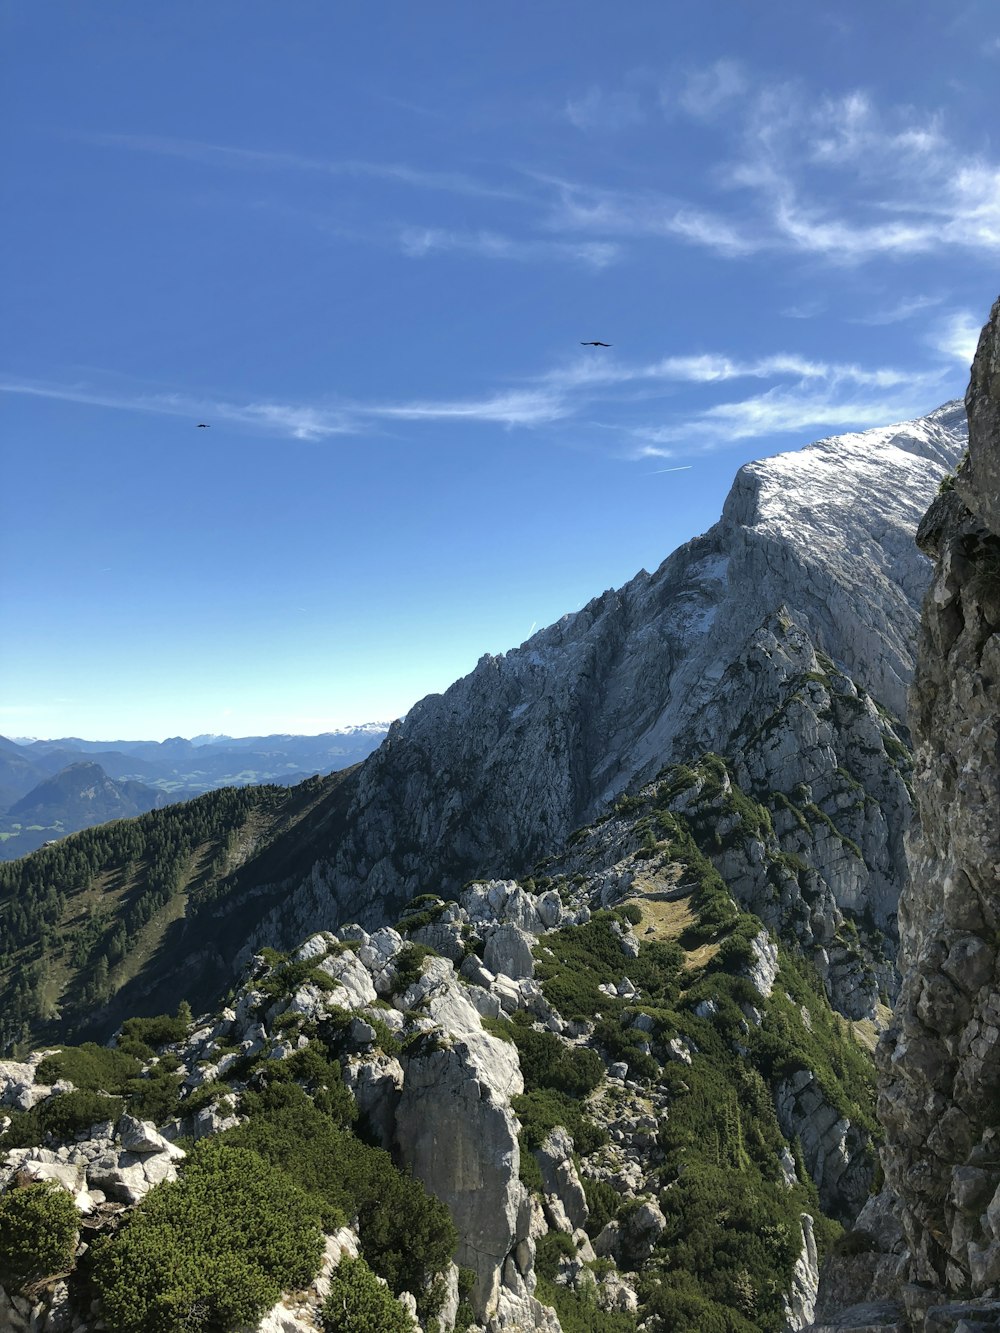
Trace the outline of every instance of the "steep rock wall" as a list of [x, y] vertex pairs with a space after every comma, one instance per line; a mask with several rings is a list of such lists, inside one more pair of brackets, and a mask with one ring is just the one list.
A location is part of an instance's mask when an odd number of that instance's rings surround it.
[[884, 1158], [889, 1183], [901, 1197], [912, 1279], [937, 1290], [976, 1295], [1000, 1291], [1000, 720], [1000, 300], [980, 338], [967, 399], [971, 445], [954, 484], [934, 501], [920, 528], [918, 541], [936, 561], [932, 587], [924, 608], [917, 672], [911, 700], [919, 826], [909, 845], [912, 885], [900, 903], [900, 960], [904, 981], [896, 1016], [880, 1050], [884, 1079], [879, 1111], [888, 1135]]

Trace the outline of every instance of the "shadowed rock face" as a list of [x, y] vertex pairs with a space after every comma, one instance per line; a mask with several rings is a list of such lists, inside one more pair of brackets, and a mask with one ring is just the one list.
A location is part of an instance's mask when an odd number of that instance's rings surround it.
[[[503, 656], [485, 656], [470, 675], [416, 705], [361, 768], [336, 846], [255, 933], [254, 940], [292, 943], [312, 929], [355, 919], [372, 925], [416, 893], [453, 890], [473, 874], [518, 873], [552, 850], [628, 785], [654, 776], [662, 766], [709, 750], [744, 755], [750, 737], [784, 702], [759, 683], [750, 715], [743, 699], [726, 701], [748, 674], [726, 674], [743, 659], [761, 655], [754, 636], [779, 611], [805, 640], [792, 656], [822, 652], [897, 717], [912, 670], [920, 601], [929, 577], [929, 563], [913, 546], [913, 533], [943, 474], [955, 465], [966, 439], [962, 404], [951, 403], [919, 421], [835, 438], [741, 468], [718, 525], [672, 554], [652, 576], [643, 571], [621, 589], [604, 594]], [[908, 812], [906, 792], [898, 786], [888, 814], [897, 842]], [[843, 764], [840, 742], [820, 747], [831, 772]], [[874, 897], [894, 900], [899, 888], [881, 871]], [[766, 665], [776, 690], [783, 690], [789, 674], [777, 660]], [[884, 836], [881, 845], [861, 848], [872, 867], [886, 861]], [[747, 756], [748, 767], [764, 775], [769, 765]]]
[[879, 1111], [887, 1131], [885, 1162], [888, 1181], [901, 1197], [913, 1279], [958, 1294], [981, 1294], [1000, 1285], [1000, 991], [997, 968], [1000, 945], [1000, 300], [980, 338], [969, 391], [970, 449], [953, 488], [934, 501], [920, 528], [918, 541], [936, 561], [932, 587], [924, 607], [917, 671], [911, 699], [919, 825], [909, 845], [912, 885], [900, 903], [900, 957], [903, 985], [895, 1020], [880, 1049], [884, 1078]]

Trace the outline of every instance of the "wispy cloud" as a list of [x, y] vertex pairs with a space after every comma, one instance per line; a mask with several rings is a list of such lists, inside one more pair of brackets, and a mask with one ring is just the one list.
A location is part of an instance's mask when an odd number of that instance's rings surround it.
[[[400, 401], [330, 400], [318, 403], [298, 403], [261, 398], [240, 402], [224, 396], [86, 384], [0, 379], [0, 391], [103, 408], [228, 424], [262, 434], [313, 442], [376, 433], [395, 423], [453, 423], [539, 430], [572, 420], [580, 426], [599, 426], [599, 416], [611, 410], [618, 435], [635, 442], [630, 457], [672, 457], [679, 448], [697, 452], [742, 440], [810, 430], [866, 425], [915, 414], [934, 402], [955, 358], [968, 354], [978, 330], [964, 311], [944, 323], [933, 345], [941, 361], [922, 371], [810, 359], [784, 351], [749, 359], [707, 350], [633, 363], [613, 354], [580, 355], [517, 384], [489, 387], [478, 395], [433, 397]], [[738, 398], [719, 401], [720, 392], [741, 382], [765, 386]]]
[[672, 457], [681, 452], [714, 450], [740, 441], [772, 437], [776, 435], [815, 433], [828, 430], [859, 429], [905, 418], [928, 405], [920, 402], [918, 383], [912, 383], [895, 392], [860, 395], [835, 385], [778, 387], [738, 400], [717, 404], [664, 425], [634, 432], [639, 443], [633, 455], [637, 458]]
[[674, 100], [689, 115], [699, 119], [711, 119], [748, 91], [749, 82], [741, 63], [730, 59], [721, 59], [706, 67], [689, 71], [678, 80], [678, 86], [665, 85], [661, 97], [666, 110]]
[[122, 134], [89, 134], [81, 137], [84, 141], [100, 146], [180, 158], [210, 166], [236, 168], [310, 172], [338, 176], [352, 176], [374, 178], [415, 188], [497, 199], [515, 199], [522, 196], [516, 188], [485, 182], [462, 173], [434, 171], [399, 163], [320, 159], [289, 152], [263, 150], [169, 137]]
[[830, 363], [810, 360], [794, 354], [782, 353], [750, 360], [743, 360], [718, 353], [700, 353], [684, 356], [671, 356], [643, 364], [628, 364], [609, 359], [579, 358], [546, 374], [543, 378], [546, 384], [564, 389], [583, 388], [591, 390], [647, 382], [707, 385], [742, 379], [795, 379], [803, 382], [824, 380], [829, 382], [888, 387], [913, 382], [913, 373], [889, 368], [868, 369], [851, 363]]
[[[950, 137], [943, 117], [906, 106], [881, 107], [863, 88], [817, 101], [814, 94], [793, 83], [753, 86], [745, 69], [734, 62], [722, 61], [682, 76], [663, 95], [672, 111], [703, 121], [719, 139], [704, 182], [692, 182], [700, 195], [696, 200], [658, 192], [615, 189], [580, 181], [548, 180], [555, 197], [546, 224], [559, 233], [585, 232], [603, 239], [633, 236], [658, 236], [692, 243], [732, 260], [766, 252], [795, 252], [843, 265], [858, 265], [877, 258], [903, 259], [957, 249], [993, 256], [1000, 250], [1000, 162], [970, 151]], [[738, 193], [750, 202], [733, 206]]]
[[530, 426], [550, 423], [573, 414], [573, 406], [559, 394], [540, 390], [514, 390], [477, 399], [465, 400], [416, 402], [394, 405], [361, 405], [353, 409], [362, 416], [391, 420], [424, 421], [479, 421], [510, 426]]
[[400, 246], [405, 254], [419, 259], [432, 253], [454, 251], [462, 252], [488, 259], [528, 262], [551, 260], [580, 263], [595, 269], [602, 269], [616, 262], [621, 256], [621, 246], [614, 241], [556, 241], [513, 238], [493, 231], [462, 231], [432, 227], [419, 228], [405, 227], [399, 233]]
[[173, 393], [107, 392], [77, 384], [63, 385], [34, 381], [0, 379], [0, 392], [75, 403], [114, 410], [196, 419], [207, 417], [302, 440], [317, 440], [333, 436], [357, 433], [358, 427], [343, 411], [273, 402], [254, 402], [239, 404], [211, 398]]
[[869, 326], [885, 326], [905, 321], [926, 310], [940, 305], [945, 299], [941, 296], [915, 296], [876, 310], [864, 315], [854, 317], [852, 322]]
[[75, 403], [114, 410], [145, 413], [242, 426], [265, 433], [306, 441], [317, 441], [336, 436], [354, 436], [366, 433], [376, 421], [477, 421], [508, 426], [539, 426], [572, 414], [574, 408], [563, 393], [536, 387], [491, 393], [480, 398], [394, 403], [347, 403], [332, 405], [302, 405], [264, 401], [238, 403], [214, 397], [167, 393], [107, 392], [76, 384], [66, 385], [0, 378], [0, 392]]
[[564, 115], [577, 129], [586, 130], [615, 131], [641, 123], [646, 119], [637, 91], [628, 89], [608, 91], [594, 85], [580, 98], [567, 100], [564, 109]]
[[727, 257], [743, 256], [764, 248], [765, 241], [721, 214], [699, 208], [687, 202], [651, 191], [642, 192], [615, 190], [563, 179], [538, 177], [553, 188], [557, 198], [543, 223], [551, 231], [564, 232], [583, 231], [599, 234], [607, 238], [629, 236], [673, 237], [705, 246]]
[[968, 366], [973, 360], [982, 328], [982, 322], [966, 310], [951, 313], [932, 334], [930, 338], [931, 345], [939, 352]]

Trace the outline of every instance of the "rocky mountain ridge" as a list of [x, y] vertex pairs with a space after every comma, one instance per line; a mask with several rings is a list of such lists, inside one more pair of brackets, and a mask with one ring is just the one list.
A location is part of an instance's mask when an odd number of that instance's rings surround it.
[[[647, 780], [663, 765], [711, 752], [742, 757], [758, 790], [775, 790], [794, 804], [817, 805], [811, 793], [794, 789], [816, 785], [823, 803], [820, 820], [857, 803], [860, 788], [873, 818], [857, 845], [855, 902], [870, 902], [891, 954], [895, 904], [902, 882], [901, 836], [909, 817], [904, 756], [906, 733], [898, 719], [913, 658], [919, 603], [930, 569], [911, 541], [920, 515], [965, 446], [964, 410], [953, 402], [919, 421], [823, 442], [741, 468], [719, 524], [670, 556], [652, 576], [643, 572], [618, 592], [608, 592], [502, 657], [484, 657], [471, 675], [417, 705], [360, 770], [340, 812], [336, 842], [303, 884], [287, 884], [280, 906], [265, 914], [250, 941], [294, 940], [314, 926], [333, 927], [346, 918], [375, 922], [386, 905], [399, 905], [429, 885], [454, 888], [471, 875], [525, 869], [628, 786]], [[787, 688], [794, 676], [810, 672], [809, 655], [852, 683], [838, 697], [863, 699], [892, 729], [888, 753], [878, 739], [848, 741], [824, 701]], [[808, 866], [822, 876], [827, 866], [805, 855]], [[877, 971], [877, 941], [870, 962]]]
[[[637, 1325], [695, 1333], [725, 1318], [735, 1333], [796, 1331], [808, 1322], [815, 1297], [818, 1255], [866, 1198], [873, 1170], [870, 1062], [814, 977], [733, 901], [697, 840], [701, 806], [712, 780], [744, 816], [728, 841], [750, 843], [766, 817], [710, 763], [696, 775], [673, 768], [586, 830], [528, 886], [510, 880], [473, 883], [453, 902], [432, 893], [411, 904], [397, 926], [315, 933], [286, 958], [269, 950], [253, 958], [226, 1010], [200, 1018], [127, 1022], [113, 1051], [84, 1047], [0, 1067], [0, 1205], [49, 1181], [72, 1197], [97, 1265], [0, 1297], [10, 1329], [152, 1328], [155, 1306], [135, 1326], [117, 1312], [113, 1256], [167, 1183], [203, 1171], [203, 1143], [264, 1148], [282, 1116], [333, 1116], [358, 1115], [361, 1131], [446, 1205], [457, 1229], [455, 1260], [438, 1283], [396, 1290], [412, 1329], [550, 1330], [633, 1333]], [[320, 1308], [346, 1254], [384, 1265], [384, 1219], [375, 1226], [361, 1198], [358, 1217], [326, 1233], [323, 1266], [312, 1287], [295, 1285], [254, 1326], [261, 1333], [382, 1327], [332, 1323]], [[278, 1162], [295, 1177], [302, 1148]], [[143, 1293], [174, 1278], [133, 1279]], [[729, 1200], [721, 1225], [716, 1218], [720, 1188]], [[183, 1243], [170, 1271], [185, 1272]], [[216, 1297], [200, 1287], [202, 1310]]]
[[[616, 592], [609, 592], [502, 657], [484, 658], [471, 675], [417, 705], [361, 767], [309, 798], [310, 815], [257, 847], [237, 836], [241, 851], [207, 892], [183, 888], [152, 977], [108, 977], [112, 994], [127, 980], [132, 1013], [172, 991], [207, 1005], [259, 946], [294, 947], [306, 934], [354, 920], [375, 929], [421, 891], [454, 893], [471, 876], [525, 873], [622, 791], [647, 781], [668, 761], [698, 762], [708, 752], [728, 757], [739, 785], [767, 806], [785, 867], [723, 865], [751, 910], [793, 932], [821, 969], [836, 1003], [851, 1017], [869, 1014], [894, 993], [895, 905], [905, 879], [901, 842], [910, 812], [907, 734], [894, 710], [911, 663], [918, 599], [930, 567], [911, 542], [918, 518], [965, 444], [962, 410], [951, 403], [919, 421], [827, 441], [741, 469], [719, 524]], [[131, 897], [144, 893], [122, 867], [99, 857], [82, 870], [90, 884], [132, 882]], [[111, 899], [112, 914], [93, 951], [112, 944], [131, 898]], [[15, 971], [30, 989], [44, 960], [15, 956]], [[884, 662], [871, 648], [883, 636], [889, 646]], [[10, 893], [24, 895], [20, 872], [12, 876]], [[54, 999], [47, 991], [37, 1009], [52, 1014]]]

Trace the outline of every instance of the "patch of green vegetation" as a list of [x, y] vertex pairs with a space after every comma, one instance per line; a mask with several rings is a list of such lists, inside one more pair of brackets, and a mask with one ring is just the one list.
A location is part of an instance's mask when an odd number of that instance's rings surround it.
[[458, 1236], [445, 1206], [426, 1191], [421, 1183], [397, 1170], [387, 1152], [367, 1145], [319, 1110], [296, 1084], [282, 1084], [260, 1093], [244, 1093], [240, 1110], [251, 1119], [221, 1136], [226, 1143], [250, 1149], [289, 1175], [308, 1197], [327, 1231], [356, 1216], [364, 1259], [387, 1282], [395, 1294], [407, 1289], [416, 1295], [424, 1318], [435, 1313], [431, 1279], [449, 1264]]
[[487, 1016], [482, 1016], [481, 1021], [484, 1031], [497, 1038], [511, 1044], [515, 1044], [514, 1032], [510, 1020], [504, 1017], [494, 1018]]
[[518, 1010], [508, 1027], [513, 1041], [517, 1048], [526, 1091], [530, 1092], [544, 1089], [551, 1089], [573, 1098], [583, 1099], [599, 1085], [605, 1074], [605, 1066], [597, 1052], [586, 1047], [570, 1047], [552, 1032], [534, 1030], [530, 1016], [523, 1010]]
[[47, 1135], [57, 1140], [69, 1139], [97, 1124], [117, 1120], [121, 1112], [123, 1103], [121, 1097], [107, 1097], [95, 1092], [80, 1090], [52, 1096], [26, 1112], [14, 1111], [10, 1113], [10, 1124], [0, 1139], [0, 1149], [37, 1146], [45, 1142]]
[[635, 1333], [636, 1325], [635, 1319], [628, 1314], [606, 1312], [599, 1308], [593, 1295], [572, 1291], [540, 1276], [535, 1294], [539, 1301], [556, 1309], [564, 1333]]
[[423, 962], [428, 957], [435, 956], [433, 949], [409, 941], [396, 955], [393, 961], [396, 979], [394, 988], [398, 992], [405, 990], [418, 981], [423, 974]]
[[67, 1273], [73, 1264], [78, 1232], [78, 1215], [70, 1194], [51, 1181], [43, 1181], [10, 1190], [0, 1197], [0, 1284], [9, 1294], [16, 1294], [42, 1279]]
[[407, 906], [396, 927], [400, 933], [412, 933], [438, 920], [447, 908], [447, 903], [435, 894], [422, 894], [413, 899]]
[[810, 801], [804, 807], [804, 814], [814, 822], [822, 823], [859, 859], [863, 859], [860, 847], [851, 839], [840, 831], [831, 817], [816, 804]]
[[386, 1286], [381, 1283], [362, 1258], [354, 1259], [344, 1256], [330, 1276], [330, 1290], [321, 1312], [324, 1330], [328, 1333], [355, 1333], [362, 1329], [367, 1333], [411, 1333], [413, 1322]]
[[577, 1254], [577, 1247], [571, 1235], [559, 1231], [551, 1231], [539, 1238], [536, 1245], [535, 1270], [538, 1277], [551, 1281], [555, 1279], [562, 1257], [575, 1258]]
[[[807, 1068], [813, 1072], [827, 1100], [843, 1116], [875, 1136], [879, 1133], [874, 1111], [875, 1098], [874, 1071], [870, 1057], [860, 1049], [844, 1022], [831, 1009], [821, 982], [811, 964], [783, 947], [779, 947], [780, 974], [771, 997], [767, 1002], [764, 1023], [754, 1036], [754, 1058], [758, 1068], [768, 1079], [777, 1079]], [[808, 1008], [811, 1028], [802, 1021], [801, 1007]]]
[[793, 816], [800, 829], [807, 832], [809, 828], [809, 822], [799, 806], [794, 803], [783, 792], [772, 792], [770, 798], [772, 803], [775, 807], [786, 811]]
[[580, 1177], [585, 1193], [589, 1214], [586, 1226], [587, 1233], [592, 1239], [596, 1238], [607, 1224], [613, 1220], [617, 1219], [626, 1200], [620, 1191], [607, 1182], [593, 1179], [583, 1174]]
[[579, 1102], [563, 1093], [548, 1089], [540, 1089], [512, 1098], [512, 1104], [522, 1126], [521, 1134], [522, 1156], [526, 1147], [531, 1150], [540, 1147], [554, 1128], [558, 1126], [564, 1127], [572, 1137], [576, 1151], [585, 1156], [595, 1151], [607, 1142], [607, 1132], [593, 1122], [580, 1106]]
[[813, 1184], [800, 1182], [789, 1189], [781, 1177], [777, 1155], [786, 1145], [777, 1123], [772, 1095], [762, 1075], [734, 1050], [732, 1038], [737, 990], [716, 997], [721, 1009], [712, 1022], [691, 1020], [698, 1051], [691, 1066], [670, 1072], [675, 1095], [658, 1135], [664, 1158], [660, 1204], [668, 1223], [660, 1239], [653, 1269], [664, 1281], [644, 1283], [647, 1312], [678, 1321], [668, 1326], [695, 1333], [703, 1328], [762, 1330], [779, 1333], [785, 1328], [784, 1298], [801, 1245], [800, 1212], [814, 1215], [820, 1245], [824, 1247], [839, 1228], [823, 1219]]
[[256, 986], [269, 1001], [292, 997], [299, 989], [308, 985], [325, 992], [330, 992], [336, 989], [338, 984], [330, 974], [322, 970], [319, 965], [320, 958], [314, 957], [309, 959], [282, 963], [256, 982]]
[[639, 959], [627, 959], [622, 951], [621, 936], [613, 926], [629, 920], [625, 909], [596, 912], [587, 923], [548, 933], [536, 963], [536, 974], [546, 999], [567, 1019], [591, 1020], [596, 1013], [617, 1013], [623, 1002], [600, 992], [599, 985], [618, 984], [626, 973], [657, 1002], [675, 993], [683, 955], [678, 945], [666, 942], [644, 947]]
[[254, 1152], [211, 1139], [198, 1143], [183, 1164], [180, 1180], [155, 1187], [117, 1235], [94, 1243], [93, 1277], [106, 1325], [117, 1333], [173, 1333], [182, 1328], [190, 1331], [228, 1329], [256, 1321], [284, 1290], [305, 1286], [318, 1270], [323, 1246], [318, 1213], [311, 1199], [285, 1173]]
[[68, 1080], [78, 1089], [113, 1093], [124, 1093], [129, 1082], [142, 1072], [142, 1061], [135, 1056], [91, 1042], [78, 1047], [66, 1047], [44, 1058], [35, 1070], [35, 1084], [50, 1085], [60, 1080]]
[[332, 1059], [321, 1041], [313, 1040], [306, 1046], [281, 1060], [269, 1060], [259, 1067], [258, 1082], [270, 1088], [291, 1084], [301, 1085], [310, 1095], [317, 1110], [331, 1117], [335, 1123], [346, 1126], [353, 1124], [357, 1117], [357, 1106], [352, 1094], [343, 1082], [340, 1065], [336, 1059]]
[[123, 1023], [117, 1045], [119, 1050], [129, 1049], [136, 1044], [151, 1053], [167, 1045], [179, 1043], [186, 1038], [191, 1020], [190, 1006], [182, 1004], [175, 1016], [164, 1014], [156, 1016], [130, 1018]]

